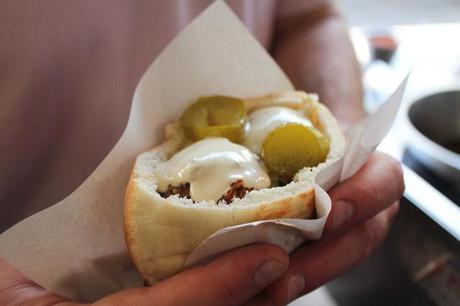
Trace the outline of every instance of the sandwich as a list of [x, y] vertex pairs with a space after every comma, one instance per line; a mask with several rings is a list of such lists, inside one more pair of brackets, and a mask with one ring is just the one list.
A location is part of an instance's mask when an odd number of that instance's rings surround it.
[[222, 96], [200, 97], [188, 107], [177, 121], [165, 126], [165, 141], [160, 145], [139, 155], [136, 160], [126, 192], [124, 216], [125, 237], [129, 252], [136, 267], [150, 286], [181, 271], [188, 256], [198, 245], [217, 230], [231, 226], [255, 221], [286, 218], [315, 218], [314, 180], [316, 173], [341, 157], [345, 150], [345, 141], [336, 120], [326, 107], [318, 101], [317, 95], [295, 91], [241, 99], [236, 97]]

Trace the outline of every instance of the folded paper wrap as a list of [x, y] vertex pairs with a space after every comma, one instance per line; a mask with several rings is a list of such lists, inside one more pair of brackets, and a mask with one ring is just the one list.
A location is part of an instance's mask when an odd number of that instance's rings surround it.
[[[91, 301], [123, 288], [142, 284], [130, 261], [125, 244], [123, 229], [123, 211], [124, 193], [131, 169], [138, 154], [162, 142], [164, 124], [176, 120], [193, 99], [199, 96], [220, 94], [245, 97], [285, 91], [294, 89], [290, 82], [273, 60], [251, 35], [223, 1], [218, 1], [209, 7], [172, 41], [148, 69], [138, 84], [134, 95], [128, 124], [121, 138], [109, 154], [82, 185], [64, 200], [18, 223], [0, 236], [0, 255], [40, 285], [58, 294], [81, 302]], [[262, 221], [230, 227], [218, 231], [197, 247], [187, 259], [186, 266], [190, 266], [204, 261], [228, 249], [256, 242], [267, 242], [277, 244], [290, 252], [307, 239], [312, 240], [319, 239], [331, 207], [331, 202], [326, 190], [342, 179], [351, 176], [359, 169], [387, 132], [397, 112], [405, 86], [404, 81], [378, 112], [352, 129], [348, 136], [349, 143], [345, 157], [321, 171], [316, 178], [315, 196], [318, 218], [313, 220], [289, 219]]]

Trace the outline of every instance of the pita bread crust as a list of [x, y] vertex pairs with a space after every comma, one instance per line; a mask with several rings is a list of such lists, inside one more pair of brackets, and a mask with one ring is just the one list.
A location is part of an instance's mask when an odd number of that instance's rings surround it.
[[[336, 160], [344, 153], [345, 143], [337, 123], [326, 107], [316, 101], [314, 97], [301, 92], [290, 93], [301, 97], [308, 107], [318, 109], [315, 116], [319, 116], [320, 127], [330, 138], [331, 150], [325, 163], [320, 167], [302, 170], [295, 176], [300, 179], [285, 186], [250, 192], [241, 200], [236, 200], [228, 205], [223, 204], [201, 203], [191, 204], [189, 200], [176, 197], [162, 198], [156, 191], [155, 165], [165, 161], [187, 144], [184, 136], [177, 123], [167, 126], [165, 131], [167, 141], [160, 146], [139, 155], [130, 178], [126, 193], [124, 221], [127, 246], [134, 263], [149, 285], [176, 274], [181, 270], [186, 259], [196, 246], [216, 231], [224, 227], [261, 220], [283, 218], [312, 218], [315, 214], [315, 204], [313, 182], [317, 170]], [[284, 97], [288, 93], [248, 99], [249, 109], [268, 106], [266, 102], [275, 97]]]

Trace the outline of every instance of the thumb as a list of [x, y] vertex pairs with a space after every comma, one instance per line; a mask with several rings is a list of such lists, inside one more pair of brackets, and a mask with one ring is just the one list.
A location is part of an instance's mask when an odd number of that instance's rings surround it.
[[372, 155], [364, 166], [355, 175], [341, 183], [329, 191], [333, 203], [331, 211], [326, 224], [326, 231], [342, 230], [351, 227], [372, 217], [384, 210], [401, 198], [404, 188], [404, 182], [400, 163], [389, 155], [377, 152]]
[[149, 288], [141, 288], [126, 290], [100, 300], [96, 305], [111, 305], [115, 302], [119, 305], [212, 305], [220, 306], [240, 305], [255, 295], [268, 285], [283, 275], [288, 268], [289, 258], [285, 252], [277, 246], [265, 244], [258, 244], [240, 248], [229, 252], [215, 259], [206, 265], [190, 269]]

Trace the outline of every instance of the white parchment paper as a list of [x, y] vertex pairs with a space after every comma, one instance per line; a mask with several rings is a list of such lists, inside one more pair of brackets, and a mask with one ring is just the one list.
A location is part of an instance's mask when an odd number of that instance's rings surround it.
[[317, 218], [312, 220], [296, 219], [289, 219], [267, 220], [228, 227], [217, 231], [200, 244], [188, 257], [185, 265], [188, 267], [208, 261], [220, 253], [248, 244], [264, 242], [276, 244], [283, 248], [289, 253], [307, 240], [316, 240], [320, 238], [329, 213], [331, 209], [331, 201], [326, 191], [338, 182], [346, 179], [356, 173], [367, 160], [369, 156], [383, 139], [389, 130], [399, 108], [407, 81], [407, 77], [383, 105], [375, 112], [351, 128], [347, 134], [347, 149], [344, 156], [333, 164], [321, 170], [316, 176], [315, 197]]
[[[37, 283], [54, 292], [78, 301], [91, 301], [120, 289], [142, 284], [133, 269], [125, 246], [123, 230], [123, 204], [125, 188], [135, 159], [138, 154], [160, 143], [163, 139], [163, 128], [166, 123], [176, 120], [185, 108], [198, 96], [218, 94], [246, 97], [294, 89], [282, 71], [223, 2], [217, 1], [207, 9], [173, 40], [148, 69], [136, 88], [128, 124], [120, 140], [105, 159], [82, 185], [64, 200], [22, 221], [0, 235], [0, 255]], [[223, 229], [215, 233], [194, 250], [187, 260], [188, 266], [204, 261], [228, 249], [255, 242], [268, 242], [278, 244], [290, 252], [307, 239], [312, 240], [319, 239], [331, 207], [330, 199], [325, 191], [335, 184], [340, 178], [344, 179], [357, 171], [386, 134], [397, 112], [406, 82], [402, 83], [381, 109], [369, 120], [361, 122], [349, 135], [349, 145], [345, 157], [317, 174], [315, 192], [318, 218], [313, 220], [286, 219], [256, 222]]]

